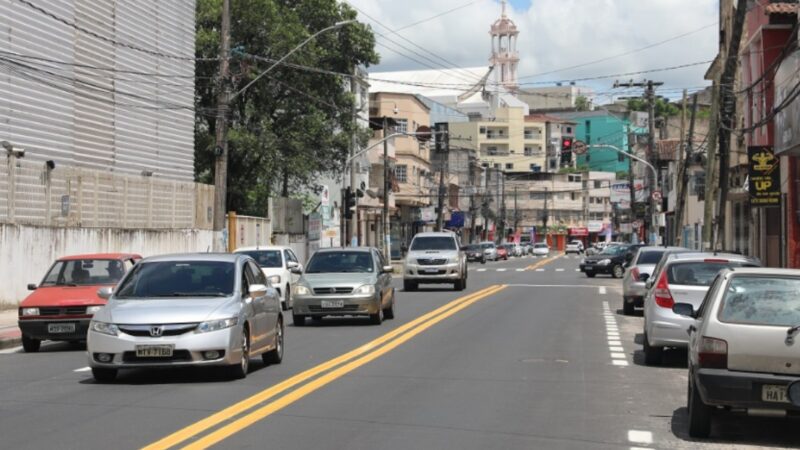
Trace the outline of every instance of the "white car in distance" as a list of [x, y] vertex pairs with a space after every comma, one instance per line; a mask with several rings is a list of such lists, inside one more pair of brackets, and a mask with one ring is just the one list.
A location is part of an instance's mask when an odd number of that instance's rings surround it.
[[269, 282], [271, 287], [275, 288], [281, 297], [281, 307], [284, 311], [292, 308], [293, 304], [291, 296], [294, 284], [298, 281], [303, 270], [303, 266], [299, 263], [298, 259], [291, 248], [284, 246], [267, 246], [263, 247], [244, 247], [236, 249], [234, 253], [243, 253], [253, 258], [259, 266]]

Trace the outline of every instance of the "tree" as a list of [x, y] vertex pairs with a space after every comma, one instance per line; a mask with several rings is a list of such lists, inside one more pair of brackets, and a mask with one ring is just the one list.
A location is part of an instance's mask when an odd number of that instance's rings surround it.
[[588, 111], [590, 108], [590, 102], [588, 98], [586, 96], [582, 95], [578, 95], [575, 99], [575, 107], [577, 111]]
[[[662, 98], [657, 98], [655, 104], [655, 117], [672, 117], [677, 116], [680, 112], [680, 108]], [[636, 98], [628, 99], [628, 109], [632, 111], [648, 111], [648, 103], [646, 99]]]
[[[340, 73], [351, 73], [356, 65], [368, 66], [378, 62], [373, 33], [365, 24], [355, 23], [317, 36], [283, 64], [255, 83], [230, 104], [228, 141], [229, 155], [227, 204], [229, 209], [245, 214], [264, 215], [269, 197], [276, 193], [283, 196], [317, 187], [314, 182], [322, 174], [341, 175], [353, 132], [364, 142], [368, 133], [356, 129], [352, 117], [353, 98], [349, 90], [349, 78], [290, 66], [294, 64]], [[348, 6], [335, 0], [231, 0], [231, 90], [236, 93], [277, 60], [312, 34], [339, 21], [355, 19], [357, 14]], [[218, 56], [222, 0], [198, 0], [196, 12], [196, 85], [195, 168], [198, 181], [209, 182], [213, 181], [216, 95], [221, 87], [217, 62], [202, 60]]]

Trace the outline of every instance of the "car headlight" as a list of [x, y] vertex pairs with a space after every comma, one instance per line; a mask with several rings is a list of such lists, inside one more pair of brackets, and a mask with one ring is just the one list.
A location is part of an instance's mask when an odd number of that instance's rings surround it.
[[35, 316], [39, 315], [39, 308], [22, 308], [21, 311], [21, 316]]
[[302, 296], [309, 295], [312, 293], [308, 287], [301, 285], [295, 285], [293, 289], [293, 294], [298, 296]]
[[90, 329], [95, 332], [108, 335], [115, 336], [119, 335], [119, 329], [116, 324], [102, 322], [98, 321], [90, 321]]
[[203, 322], [198, 325], [195, 332], [202, 333], [216, 331], [227, 328], [232, 327], [238, 324], [238, 317], [232, 317], [228, 318]]
[[86, 312], [86, 314], [94, 314], [98, 312], [104, 306], [100, 305], [94, 305], [96, 306], [91, 306], [87, 307]]
[[611, 261], [610, 259], [604, 259], [600, 261], [599, 260], [598, 265], [608, 265], [612, 262]]
[[275, 285], [280, 285], [281, 281], [281, 279], [280, 275], [274, 275], [267, 278], [269, 282], [270, 283], [274, 286]]
[[362, 285], [354, 290], [353, 293], [357, 295], [371, 295], [375, 293], [375, 286], [373, 285]]

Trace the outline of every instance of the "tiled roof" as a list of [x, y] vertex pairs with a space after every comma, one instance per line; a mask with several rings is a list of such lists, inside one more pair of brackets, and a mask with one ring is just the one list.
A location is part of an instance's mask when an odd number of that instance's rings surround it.
[[793, 14], [797, 12], [798, 3], [791, 3], [781, 2], [779, 3], [772, 3], [765, 6], [765, 10], [766, 14]]
[[[661, 160], [673, 161], [677, 160], [680, 148], [680, 139], [674, 138], [672, 139], [665, 139], [656, 141], [656, 149]], [[694, 138], [694, 145], [696, 149], [702, 142]]]

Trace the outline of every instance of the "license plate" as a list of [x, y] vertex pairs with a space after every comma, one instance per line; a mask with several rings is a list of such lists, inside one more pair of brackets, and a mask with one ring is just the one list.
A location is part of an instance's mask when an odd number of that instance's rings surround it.
[[48, 325], [48, 332], [56, 334], [57, 333], [74, 333], [76, 330], [76, 325], [73, 323], [52, 323]]
[[437, 274], [439, 273], [439, 269], [426, 269], [422, 271], [424, 272], [422, 273], [428, 273]]
[[173, 345], [140, 345], [136, 347], [136, 357], [171, 357], [173, 354]]
[[322, 301], [321, 302], [321, 307], [324, 308], [343, 308], [344, 306], [344, 300], [324, 300]]
[[785, 403], [790, 403], [787, 396], [787, 390], [786, 386], [774, 385], [762, 385], [762, 400], [766, 402]]

